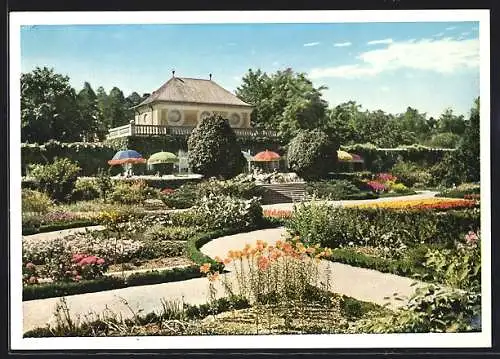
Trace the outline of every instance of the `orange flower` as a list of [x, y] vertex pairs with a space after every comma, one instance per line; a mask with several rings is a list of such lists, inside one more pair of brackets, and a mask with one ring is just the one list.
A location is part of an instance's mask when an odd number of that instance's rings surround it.
[[264, 271], [265, 270], [269, 267], [270, 263], [268, 257], [263, 256], [261, 257], [260, 257], [258, 261], [258, 265], [259, 269]]
[[209, 281], [214, 282], [212, 281], [216, 281], [219, 277], [219, 272], [217, 271], [212, 274], [209, 274], [208, 277]]
[[290, 243], [286, 242], [283, 246], [283, 251], [284, 249], [285, 254], [291, 254], [293, 251], [293, 249]]
[[276, 244], [276, 248], [282, 248], [283, 244], [283, 241], [279, 240], [277, 240], [275, 246]]
[[223, 260], [223, 262], [226, 266], [227, 265], [231, 263], [232, 262], [232, 258], [230, 257], [226, 258]]
[[201, 266], [200, 267], [200, 271], [201, 273], [205, 273], [205, 274], [209, 272], [211, 267], [211, 264], [209, 263], [205, 263]]

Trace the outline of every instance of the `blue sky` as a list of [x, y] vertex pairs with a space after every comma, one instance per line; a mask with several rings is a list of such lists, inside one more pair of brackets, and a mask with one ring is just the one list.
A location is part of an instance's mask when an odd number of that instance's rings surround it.
[[233, 92], [241, 82], [241, 78], [249, 68], [272, 72], [289, 67], [308, 74], [316, 86], [325, 85], [324, 98], [333, 106], [345, 101], [354, 100], [369, 110], [381, 109], [393, 113], [404, 112], [407, 106], [415, 107], [431, 116], [437, 116], [449, 106], [460, 114], [467, 114], [475, 97], [479, 96], [479, 55], [478, 22], [452, 22], [426, 23], [277, 24], [112, 25], [36, 26], [23, 26], [21, 32], [21, 72], [27, 72], [38, 66], [54, 67], [55, 71], [69, 76], [72, 85], [78, 90], [82, 88], [84, 80], [90, 82], [94, 89], [101, 85], [108, 91], [116, 85], [128, 96], [133, 90], [141, 94], [155, 90], [171, 77], [171, 71], [175, 68], [176, 76], [207, 78], [211, 72], [215, 81]]

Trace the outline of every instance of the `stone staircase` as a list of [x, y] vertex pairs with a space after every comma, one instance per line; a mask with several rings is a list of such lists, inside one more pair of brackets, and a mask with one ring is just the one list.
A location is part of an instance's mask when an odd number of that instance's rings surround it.
[[267, 184], [259, 185], [265, 189], [262, 200], [262, 204], [288, 203], [295, 202], [299, 202], [307, 200], [307, 195], [304, 182], [295, 182], [291, 183]]

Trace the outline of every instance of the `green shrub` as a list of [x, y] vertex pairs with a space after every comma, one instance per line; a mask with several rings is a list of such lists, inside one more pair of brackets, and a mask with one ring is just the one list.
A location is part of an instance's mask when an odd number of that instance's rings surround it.
[[338, 148], [338, 144], [332, 142], [326, 134], [319, 130], [306, 130], [301, 132], [291, 140], [288, 146], [288, 152], [287, 156], [290, 169], [298, 174], [298, 176], [307, 180], [312, 179], [324, 178], [334, 167], [336, 163], [336, 152]]
[[142, 248], [134, 254], [134, 259], [151, 259], [169, 257], [178, 257], [183, 255], [185, 250], [185, 241], [159, 240], [144, 240]]
[[159, 196], [159, 192], [152, 188], [148, 187], [144, 181], [138, 180], [140, 181], [128, 182], [117, 182], [114, 187], [112, 192], [110, 194], [110, 199], [113, 203], [128, 204], [141, 204], [144, 200], [153, 198], [157, 198]]
[[160, 197], [167, 207], [174, 209], [183, 209], [188, 208], [193, 206], [195, 202], [198, 197], [198, 192], [196, 184], [187, 183], [175, 190], [170, 191], [166, 193], [166, 191], [161, 192]]
[[396, 163], [392, 168], [391, 171], [394, 176], [396, 176], [401, 183], [408, 187], [413, 187], [415, 184], [420, 183], [425, 186], [431, 184], [432, 180], [432, 175], [427, 171], [423, 169], [414, 163], [406, 162], [401, 161]]
[[361, 320], [356, 323], [356, 332], [371, 333], [422, 333], [437, 332], [441, 333], [456, 332], [467, 332], [481, 330], [474, 325], [474, 320], [480, 316], [480, 294], [464, 292], [454, 289], [448, 289], [433, 285], [417, 288], [416, 292], [410, 299], [409, 303], [402, 308], [394, 312], [384, 315]]
[[228, 196], [209, 195], [198, 200], [193, 208], [188, 213], [192, 219], [192, 224], [207, 229], [240, 228], [240, 229], [261, 223], [263, 219], [263, 213], [261, 204], [257, 198], [247, 200], [235, 198]]
[[57, 201], [64, 201], [69, 200], [72, 192], [74, 188], [81, 168], [75, 163], [66, 158], [55, 159], [53, 163], [46, 165], [34, 165], [31, 170], [31, 175], [37, 180], [39, 187], [53, 199]]
[[100, 193], [98, 184], [96, 180], [92, 179], [85, 179], [79, 178], [76, 183], [74, 189], [72, 193], [72, 199], [77, 201], [86, 200], [92, 200], [98, 198]]
[[219, 116], [213, 115], [199, 122], [197, 126], [192, 132], [188, 140], [189, 164], [193, 172], [202, 174], [206, 177], [214, 177], [231, 178], [242, 172], [246, 162], [241, 151], [241, 149], [236, 140], [236, 136], [228, 121]]
[[36, 214], [27, 214], [23, 213], [22, 216], [22, 234], [24, 235], [28, 235], [38, 233], [40, 229], [42, 222], [42, 220], [40, 216]]
[[396, 193], [401, 194], [405, 194], [413, 191], [411, 190], [403, 184], [401, 183], [397, 183], [393, 185], [392, 184], [391, 190], [395, 192]]
[[170, 226], [159, 225], [148, 228], [144, 235], [148, 238], [150, 238], [155, 241], [162, 241], [166, 240], [179, 241], [185, 241], [197, 232], [195, 228], [190, 227], [174, 226]]
[[306, 185], [306, 190], [308, 194], [316, 197], [321, 198], [333, 200], [341, 200], [349, 198], [352, 195], [358, 195], [361, 193], [360, 189], [350, 182], [346, 180], [331, 180], [327, 181], [309, 182]]
[[421, 243], [436, 244], [451, 247], [455, 240], [470, 230], [476, 231], [480, 226], [480, 209], [453, 210], [438, 212], [430, 210], [408, 210], [381, 208], [350, 208], [332, 207], [322, 204], [312, 203], [298, 205], [287, 224], [287, 228], [292, 234], [300, 236], [305, 243], [314, 244], [319, 243], [321, 246], [335, 248], [351, 245], [357, 245], [378, 247], [383, 246], [395, 250], [402, 245], [411, 247]]
[[25, 212], [46, 213], [53, 204], [49, 196], [45, 193], [34, 190], [26, 189], [22, 189], [22, 211]]

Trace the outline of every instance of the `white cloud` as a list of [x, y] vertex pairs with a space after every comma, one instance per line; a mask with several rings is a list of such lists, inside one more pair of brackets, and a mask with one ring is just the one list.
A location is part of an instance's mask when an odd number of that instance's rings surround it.
[[441, 33], [438, 33], [432, 36], [437, 37], [442, 37], [444, 34], [444, 32], [439, 32]]
[[466, 36], [470, 35], [470, 32], [462, 32], [461, 34], [462, 36]]
[[357, 78], [377, 75], [383, 72], [401, 69], [407, 69], [431, 71], [445, 74], [449, 74], [461, 69], [477, 68], [479, 64], [479, 42], [476, 38], [460, 41], [447, 38], [445, 39], [423, 39], [416, 42], [395, 42], [386, 48], [368, 51], [360, 54], [357, 58], [362, 61], [357, 64], [353, 64], [322, 68], [314, 68], [310, 70], [309, 75], [312, 79], [332, 77], [347, 78]]
[[391, 89], [387, 86], [384, 86], [380, 87], [380, 90], [383, 92], [389, 92], [390, 90]]
[[367, 42], [368, 45], [385, 44], [389, 44], [393, 43], [393, 40], [390, 38], [386, 38], [388, 39], [374, 40]]
[[281, 64], [277, 61], [275, 61], [272, 63], [273, 64], [271, 65], [276, 67], [280, 65]]
[[306, 43], [302, 45], [305, 47], [309, 47], [316, 46], [320, 44], [320, 42], [309, 42], [311, 43]]
[[231, 78], [235, 81], [239, 81], [238, 82], [242, 80], [242, 77], [240, 76], [234, 76]]
[[236, 46], [237, 44], [233, 42], [229, 42], [231, 43], [227, 43], [227, 46]]
[[345, 47], [350, 46], [353, 44], [350, 42], [345, 42], [341, 43], [336, 43], [332, 46], [337, 47]]
[[456, 29], [456, 26], [452, 26], [445, 28], [446, 31], [450, 31]]

